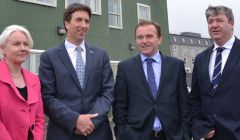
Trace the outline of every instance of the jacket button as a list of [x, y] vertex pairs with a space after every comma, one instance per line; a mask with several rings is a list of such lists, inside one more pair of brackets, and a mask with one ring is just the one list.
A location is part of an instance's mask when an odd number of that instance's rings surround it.
[[31, 129], [34, 130], [34, 124], [32, 124]]

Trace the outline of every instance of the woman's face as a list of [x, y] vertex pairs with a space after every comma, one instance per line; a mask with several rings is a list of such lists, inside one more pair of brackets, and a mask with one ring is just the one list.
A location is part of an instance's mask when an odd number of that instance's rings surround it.
[[29, 54], [30, 50], [29, 42], [26, 35], [23, 32], [19, 31], [14, 31], [7, 39], [5, 44], [3, 44], [2, 49], [2, 53], [6, 61], [10, 63], [16, 64], [20, 64], [24, 63], [24, 62], [27, 58]]

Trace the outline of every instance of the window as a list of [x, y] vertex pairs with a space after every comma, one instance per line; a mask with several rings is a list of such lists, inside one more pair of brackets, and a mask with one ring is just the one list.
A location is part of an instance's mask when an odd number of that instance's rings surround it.
[[190, 40], [191, 44], [193, 44], [193, 40], [191, 38]]
[[101, 0], [65, 0], [65, 8], [67, 8], [70, 4], [75, 3], [79, 3], [84, 4], [90, 7], [93, 14], [101, 15]]
[[176, 54], [177, 54], [178, 50], [177, 46], [174, 46], [173, 49], [173, 53]]
[[201, 45], [201, 41], [199, 40], [198, 39], [198, 44]]
[[176, 39], [176, 37], [173, 37], [174, 42], [178, 41]]
[[38, 72], [39, 67], [40, 63], [40, 56], [43, 51], [44, 50], [39, 50], [31, 49], [30, 52], [30, 54], [27, 60], [23, 63], [23, 67], [27, 69], [32, 72], [37, 74]]
[[185, 43], [185, 39], [183, 38], [182, 37], [182, 42]]
[[110, 62], [112, 69], [114, 77], [115, 80], [116, 78], [117, 71], [118, 63], [121, 61], [115, 61], [111, 60]]
[[187, 50], [182, 50], [182, 56], [185, 66], [187, 63], [187, 58], [186, 60], [187, 54]]
[[185, 65], [186, 63], [186, 58], [183, 59], [184, 63]]
[[150, 6], [142, 4], [137, 3], [137, 8], [138, 18], [138, 22], [142, 20], [149, 20], [150, 21], [151, 20], [150, 7]]
[[108, 15], [109, 27], [118, 28], [122, 28], [122, 13], [121, 4], [121, 0], [108, 0]]
[[48, 6], [57, 7], [57, 0], [20, 0], [18, 1], [23, 1], [33, 3], [44, 5]]
[[208, 46], [208, 41], [206, 39], [205, 42], [206, 46]]

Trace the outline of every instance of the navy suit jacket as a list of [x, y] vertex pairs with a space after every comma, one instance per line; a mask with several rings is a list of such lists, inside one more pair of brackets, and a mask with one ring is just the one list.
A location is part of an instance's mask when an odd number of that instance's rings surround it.
[[160, 84], [155, 101], [152, 95], [144, 73], [143, 66], [140, 55], [134, 57], [119, 63], [118, 68], [117, 77], [115, 87], [114, 96], [115, 94], [115, 100], [113, 104], [113, 113], [115, 125], [115, 133], [117, 140], [149, 140], [152, 132], [154, 120], [155, 116], [158, 116], [161, 122], [163, 131], [165, 132], [169, 140], [189, 140], [189, 111], [187, 101], [188, 92], [187, 90], [184, 65], [183, 61], [170, 57], [161, 55], [162, 60]]
[[42, 94], [45, 112], [49, 118], [48, 130], [47, 135], [47, 140], [85, 140], [84, 136], [75, 135], [74, 130], [78, 118], [80, 114], [86, 114], [97, 113], [99, 114], [97, 118], [92, 119], [95, 126], [94, 132], [88, 136], [88, 140], [97, 140], [101, 139], [108, 140], [112, 140], [112, 135], [108, 119], [108, 115], [113, 99], [113, 87], [114, 83], [112, 71], [107, 53], [103, 49], [90, 45], [86, 43], [86, 57], [85, 80], [85, 84], [83, 88], [81, 88], [76, 72], [72, 64], [64, 44], [51, 48], [41, 54], [39, 73], [42, 87]]
[[212, 46], [196, 56], [193, 73], [192, 80], [192, 90], [190, 96], [192, 123], [191, 131], [194, 137], [194, 139], [198, 140], [203, 137], [215, 127], [215, 140], [240, 140], [240, 84], [240, 41], [236, 38], [222, 73], [222, 77], [221, 79], [216, 93], [211, 92], [211, 82], [209, 76], [209, 64], [210, 58], [213, 48]]

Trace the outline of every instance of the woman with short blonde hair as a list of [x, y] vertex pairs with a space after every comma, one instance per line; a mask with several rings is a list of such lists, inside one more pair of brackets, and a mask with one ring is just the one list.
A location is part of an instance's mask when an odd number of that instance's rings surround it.
[[41, 91], [39, 78], [34, 74], [23, 68], [22, 69], [22, 64], [25, 62], [29, 55], [30, 50], [33, 46], [33, 41], [31, 36], [28, 30], [22, 26], [16, 25], [11, 25], [6, 27], [0, 36], [0, 48], [1, 52], [0, 69], [0, 140], [44, 140], [44, 128], [45, 122], [43, 110], [43, 105], [41, 95]]

